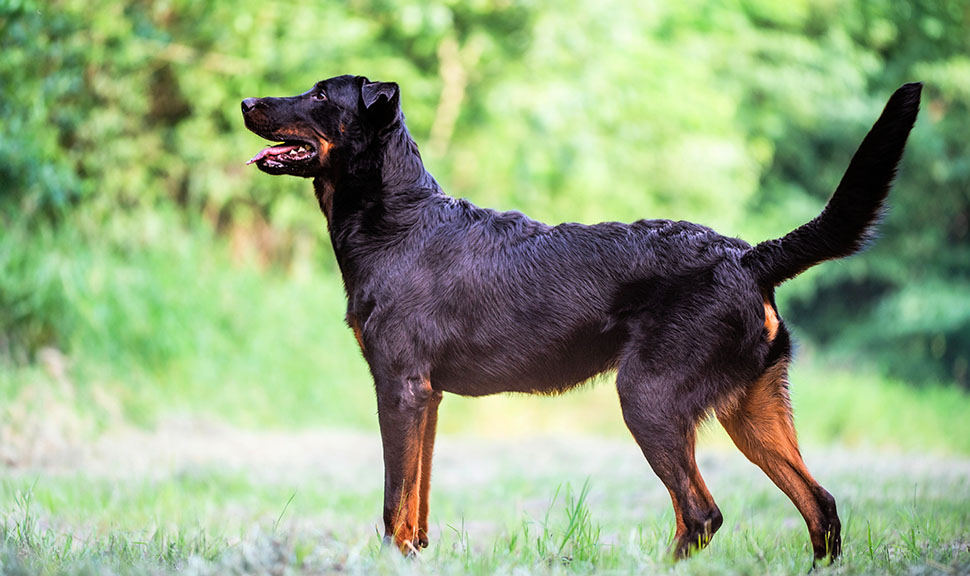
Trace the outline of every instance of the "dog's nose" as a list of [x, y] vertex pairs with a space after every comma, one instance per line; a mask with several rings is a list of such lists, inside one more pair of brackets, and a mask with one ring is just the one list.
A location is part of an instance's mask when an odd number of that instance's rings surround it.
[[241, 106], [244, 113], [249, 111], [257, 106], [259, 99], [255, 98], [247, 98], [242, 101]]

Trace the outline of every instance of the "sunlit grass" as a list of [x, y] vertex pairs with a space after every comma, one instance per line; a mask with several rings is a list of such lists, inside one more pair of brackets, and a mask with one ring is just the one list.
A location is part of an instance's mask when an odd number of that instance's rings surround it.
[[[344, 480], [308, 472], [306, 461], [272, 470], [183, 463], [138, 473], [82, 470], [55, 474], [7, 473], [0, 483], [0, 564], [6, 573], [157, 573], [222, 574], [226, 573], [591, 574], [653, 572], [677, 574], [746, 573], [799, 574], [809, 570], [811, 553], [804, 524], [789, 501], [741, 456], [703, 451], [700, 464], [727, 520], [709, 548], [686, 562], [672, 565], [667, 555], [674, 522], [666, 492], [636, 453], [613, 440], [581, 445], [534, 440], [485, 443], [446, 438], [432, 498], [432, 546], [414, 560], [381, 551], [378, 529], [381, 497], [379, 457], [376, 435], [358, 438], [367, 457]], [[967, 461], [876, 456], [862, 452], [810, 453], [809, 460], [827, 460], [820, 470], [828, 487], [837, 494], [844, 527], [845, 554], [837, 574], [959, 572], [970, 565], [970, 484]], [[559, 456], [532, 468], [522, 463], [535, 460], [534, 449], [549, 449]], [[589, 447], [610, 459], [590, 464]]]

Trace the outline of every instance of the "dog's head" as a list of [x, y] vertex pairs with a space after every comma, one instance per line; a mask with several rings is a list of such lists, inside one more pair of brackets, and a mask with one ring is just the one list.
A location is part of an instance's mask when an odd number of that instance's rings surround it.
[[373, 82], [361, 76], [340, 76], [319, 82], [308, 91], [297, 96], [278, 98], [248, 98], [242, 101], [242, 111], [247, 128], [263, 138], [280, 143], [266, 148], [255, 155], [248, 163], [255, 163], [260, 170], [273, 175], [286, 174], [305, 177], [321, 176], [336, 170], [346, 169], [346, 164], [366, 150], [381, 131], [399, 120], [400, 114], [398, 85], [393, 83]]

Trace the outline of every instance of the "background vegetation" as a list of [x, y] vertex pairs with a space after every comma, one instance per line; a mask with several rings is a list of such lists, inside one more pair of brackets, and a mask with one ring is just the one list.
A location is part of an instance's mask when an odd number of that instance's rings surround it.
[[[251, 429], [327, 426], [377, 430], [370, 379], [343, 318], [343, 293], [324, 224], [305, 180], [268, 177], [243, 163], [265, 143], [244, 129], [238, 105], [243, 97], [297, 94], [324, 77], [348, 72], [400, 83], [407, 120], [430, 169], [450, 194], [553, 222], [670, 218], [697, 221], [752, 242], [781, 235], [818, 214], [858, 145], [893, 90], [906, 81], [925, 81], [924, 100], [878, 242], [863, 256], [817, 268], [780, 289], [780, 307], [802, 344], [792, 392], [805, 443], [966, 458], [970, 445], [970, 139], [970, 4], [954, 0], [689, 0], [678, 2], [506, 0], [291, 2], [156, 0], [0, 0], [0, 468], [0, 566], [29, 571], [69, 563], [82, 573], [104, 556], [121, 563], [147, 555], [169, 567], [222, 553], [206, 536], [285, 509], [290, 483], [258, 484], [224, 472], [174, 472], [168, 479], [58, 478], [33, 489], [30, 470], [119, 426], [156, 427], [179, 415]], [[950, 476], [910, 479], [947, 494], [857, 501], [853, 539], [869, 541], [864, 571], [920, 570], [964, 560], [970, 523], [965, 467]], [[469, 402], [449, 397], [441, 413], [443, 432], [479, 435], [574, 432], [626, 436], [610, 384], [559, 399], [493, 398]], [[461, 527], [443, 527], [452, 551], [441, 572], [477, 571], [511, 571], [518, 561], [560, 571], [548, 524], [512, 526], [503, 518], [492, 556], [471, 555]], [[605, 531], [628, 543], [617, 558], [586, 554], [589, 565], [619, 570], [660, 560], [668, 518], [659, 518], [636, 537], [604, 522]], [[371, 494], [309, 489], [305, 512], [352, 523], [379, 501], [378, 485]], [[295, 570], [305, 545], [299, 535], [252, 544]], [[740, 571], [803, 571], [786, 549], [759, 549], [761, 561]], [[788, 505], [753, 491], [738, 508], [770, 517]], [[336, 541], [338, 562], [368, 574], [374, 564], [354, 565], [357, 532]], [[93, 547], [80, 547], [37, 526], [85, 526]], [[146, 543], [115, 535], [152, 519], [161, 526]], [[727, 548], [729, 556], [751, 557], [765, 531]], [[551, 479], [526, 474], [521, 471], [547, 504]], [[901, 471], [878, 488], [900, 495], [908, 483]], [[186, 507], [204, 511], [169, 525], [163, 519]], [[475, 516], [493, 510], [496, 492], [485, 492]], [[591, 492], [594, 498], [622, 484], [613, 477]], [[444, 489], [446, 506], [459, 506], [461, 490]], [[112, 512], [79, 518], [72, 511], [105, 508]], [[149, 503], [158, 490], [182, 496]], [[628, 502], [606, 508], [622, 518]], [[842, 475], [843, 493], [857, 479]], [[519, 482], [506, 477], [494, 491]]]
[[[43, 347], [114, 363], [116, 353], [158, 367], [199, 345], [178, 333], [180, 309], [167, 301], [148, 302], [137, 277], [151, 266], [184, 267], [186, 250], [204, 259], [212, 247], [258, 267], [259, 282], [285, 281], [305, 269], [322, 276], [333, 274], [323, 221], [307, 199], [307, 182], [261, 177], [242, 163], [261, 143], [242, 127], [237, 102], [246, 95], [295, 94], [321, 77], [350, 72], [401, 82], [408, 121], [431, 168], [449, 192], [486, 205], [520, 209], [549, 221], [665, 217], [700, 221], [753, 241], [782, 234], [816, 214], [834, 187], [855, 147], [894, 88], [904, 81], [926, 81], [925, 101], [880, 240], [867, 256], [829, 267], [785, 288], [786, 310], [802, 336], [858, 357], [869, 358], [907, 382], [968, 382], [970, 347], [970, 155], [966, 135], [970, 129], [970, 7], [943, 0], [908, 2], [797, 1], [784, 4], [755, 0], [586, 4], [535, 1], [284, 3], [266, 11], [260, 3], [155, 1], [129, 2], [4, 0], [0, 6], [0, 183], [0, 320], [3, 357], [23, 366]], [[175, 281], [201, 297], [169, 294], [149, 272], [141, 278], [158, 299], [180, 298], [208, 309], [202, 283]], [[227, 263], [197, 261], [196, 266], [223, 268]]]

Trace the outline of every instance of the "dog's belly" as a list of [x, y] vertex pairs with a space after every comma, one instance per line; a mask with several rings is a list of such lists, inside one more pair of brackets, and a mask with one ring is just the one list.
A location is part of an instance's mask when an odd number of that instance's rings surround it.
[[466, 396], [480, 396], [508, 392], [537, 393], [560, 393], [601, 373], [615, 368], [624, 335], [620, 328], [606, 329], [597, 326], [581, 328], [555, 342], [540, 334], [516, 333], [505, 338], [465, 346], [447, 351], [431, 370], [431, 384], [434, 389]]

